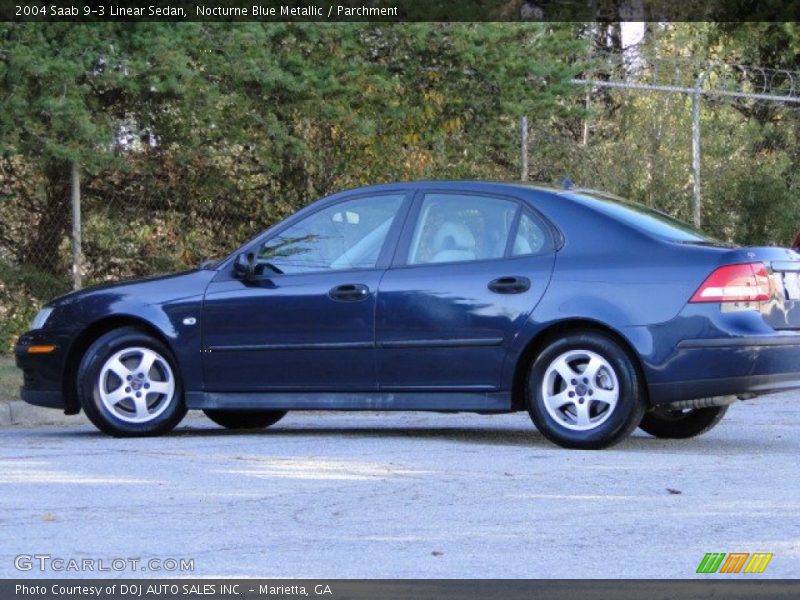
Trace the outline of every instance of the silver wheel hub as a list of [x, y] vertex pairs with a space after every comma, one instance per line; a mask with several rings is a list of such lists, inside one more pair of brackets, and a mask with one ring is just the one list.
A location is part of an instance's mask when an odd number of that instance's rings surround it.
[[123, 421], [133, 423], [143, 423], [153, 420], [163, 413], [172, 403], [175, 393], [175, 382], [173, 373], [169, 364], [164, 357], [154, 350], [143, 347], [130, 347], [117, 352], [107, 359], [101, 368], [95, 388], [95, 392], [106, 409], [115, 417]]
[[545, 372], [542, 383], [542, 396], [547, 413], [560, 425], [568, 429], [578, 431], [587, 431], [602, 425], [611, 416], [619, 400], [619, 384], [617, 376], [611, 364], [604, 358], [595, 352], [580, 349], [565, 352], [552, 361]]

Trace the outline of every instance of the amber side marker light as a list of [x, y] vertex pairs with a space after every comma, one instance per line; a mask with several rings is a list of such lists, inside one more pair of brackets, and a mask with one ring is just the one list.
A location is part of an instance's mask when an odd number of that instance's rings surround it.
[[53, 352], [57, 347], [54, 345], [33, 345], [28, 347], [27, 353], [32, 354], [45, 354]]

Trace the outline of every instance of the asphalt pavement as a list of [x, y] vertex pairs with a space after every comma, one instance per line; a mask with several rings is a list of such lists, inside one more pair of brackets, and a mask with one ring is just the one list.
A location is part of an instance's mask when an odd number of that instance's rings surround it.
[[734, 405], [720, 426], [700, 438], [682, 441], [656, 440], [641, 432], [616, 447], [602, 451], [570, 451], [554, 447], [535, 430], [526, 414], [493, 416], [416, 413], [292, 413], [271, 429], [255, 433], [227, 432], [201, 417], [188, 418], [174, 434], [159, 438], [118, 440], [97, 433], [89, 424], [0, 428], [0, 577], [247, 576], [277, 578], [615, 578], [691, 578], [706, 552], [767, 552], [775, 554], [763, 574], [738, 577], [799, 577], [800, 569], [800, 393], [786, 393]]

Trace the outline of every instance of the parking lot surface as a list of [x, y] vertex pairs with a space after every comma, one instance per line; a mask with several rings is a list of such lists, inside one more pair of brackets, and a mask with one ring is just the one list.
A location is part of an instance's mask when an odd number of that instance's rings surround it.
[[[536, 432], [526, 414], [493, 416], [410, 413], [291, 413], [273, 428], [255, 433], [231, 433], [200, 417], [190, 418], [173, 434], [162, 438], [117, 440], [100, 435], [90, 425], [0, 428], [0, 577], [185, 576], [231, 576], [321, 578], [478, 578], [691, 577], [706, 552], [769, 552], [775, 554], [764, 574], [739, 577], [798, 577], [800, 569], [800, 393], [773, 396], [734, 405], [720, 426], [700, 438], [682, 441], [657, 440], [641, 433], [605, 452], [569, 451], [554, 447]], [[17, 571], [14, 557], [37, 554], [64, 559], [194, 559], [193, 572], [115, 571], [101, 573], [46, 570]]]

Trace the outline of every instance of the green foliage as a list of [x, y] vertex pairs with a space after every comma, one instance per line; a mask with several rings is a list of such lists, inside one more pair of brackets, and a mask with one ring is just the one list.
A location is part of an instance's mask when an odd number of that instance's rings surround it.
[[[530, 179], [558, 184], [568, 174], [577, 184], [616, 192], [688, 220], [692, 212], [690, 102], [685, 95], [590, 91], [570, 83], [577, 75], [602, 68], [590, 54], [589, 47], [621, 52], [619, 26], [578, 23], [409, 23], [405, 24], [165, 23], [1, 23], [0, 28], [0, 270], [0, 352], [6, 350], [42, 302], [70, 287], [70, 166], [80, 165], [85, 281], [92, 283], [179, 269], [228, 252], [251, 235], [323, 195], [362, 184], [396, 180], [460, 178], [515, 180], [520, 176], [518, 119], [527, 115], [530, 125]], [[749, 244], [788, 243], [800, 224], [796, 168], [800, 155], [800, 119], [796, 110], [745, 101], [703, 101], [703, 215], [706, 228], [717, 237]], [[647, 51], [661, 60], [679, 56], [700, 66], [712, 61], [798, 69], [800, 34], [792, 23], [677, 23], [648, 25]], [[521, 3], [497, 1], [497, 11], [516, 11]], [[468, 15], [473, 0], [458, 7]], [[583, 144], [583, 126], [588, 125], [588, 144]]]
[[70, 288], [66, 278], [55, 277], [48, 273], [33, 270], [0, 261], [0, 355], [10, 349], [17, 335], [26, 330], [39, 308], [40, 299], [64, 293]]
[[18, 398], [19, 389], [22, 384], [22, 376], [21, 372], [14, 363], [13, 358], [0, 355], [0, 400], [12, 400]]

